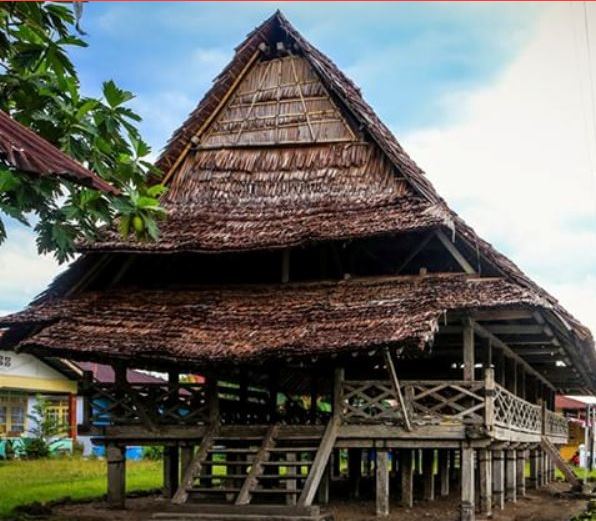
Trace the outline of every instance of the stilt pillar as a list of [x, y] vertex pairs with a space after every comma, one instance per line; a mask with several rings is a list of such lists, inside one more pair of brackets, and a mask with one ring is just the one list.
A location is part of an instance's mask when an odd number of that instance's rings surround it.
[[516, 471], [516, 451], [511, 449], [506, 450], [505, 473], [506, 502], [517, 502]]
[[537, 449], [533, 449], [529, 451], [529, 467], [530, 473], [527, 485], [532, 489], [538, 489], [538, 463], [539, 453]]
[[423, 497], [425, 500], [432, 501], [435, 499], [435, 491], [434, 468], [434, 449], [423, 449], [423, 478], [424, 488]]
[[450, 487], [450, 450], [442, 449], [438, 451], [438, 461], [440, 496], [444, 497], [449, 495]]
[[[286, 505], [295, 505], [297, 501], [297, 497], [296, 493], [297, 489], [297, 480], [293, 479], [285, 479], [285, 487], [288, 493], [286, 496]], [[290, 466], [286, 468], [286, 478], [290, 478], [296, 475], [297, 471], [297, 466]], [[292, 453], [287, 453], [286, 458], [288, 462], [296, 462], [296, 452], [290, 452]]]
[[413, 473], [414, 469], [413, 452], [411, 449], [404, 449], [399, 451], [399, 463], [401, 471], [401, 504], [406, 507], [411, 508], [413, 505]]
[[362, 473], [362, 449], [358, 448], [348, 449], [348, 476], [350, 484], [350, 492], [353, 499], [358, 499], [360, 495], [360, 485]]
[[182, 481], [188, 468], [192, 461], [194, 454], [194, 445], [185, 444], [180, 447], [180, 480]]
[[108, 444], [106, 448], [107, 474], [107, 503], [110, 508], [121, 509], [125, 509], [125, 477], [126, 473], [125, 466], [125, 447], [120, 445]]
[[474, 467], [474, 449], [470, 447], [463, 447], [461, 450], [461, 461], [460, 465], [461, 469], [461, 521], [475, 521], [475, 490]]
[[325, 505], [329, 503], [330, 488], [331, 476], [331, 471], [332, 469], [329, 461], [324, 471], [320, 482], [319, 487], [317, 494], [317, 499], [319, 504]]
[[388, 450], [377, 449], [376, 454], [376, 514], [382, 516], [387, 516], [389, 513], [389, 456]]
[[517, 497], [524, 497], [526, 494], [525, 466], [526, 462], [526, 450], [516, 450], [516, 477]]
[[505, 507], [505, 473], [504, 450], [494, 450], [492, 453], [492, 470], [493, 478], [492, 482], [493, 488], [493, 503], [495, 508], [502, 509]]
[[163, 454], [163, 466], [164, 478], [163, 495], [167, 498], [172, 498], [179, 486], [179, 452], [177, 446], [165, 446]]
[[493, 488], [492, 484], [491, 451], [487, 449], [483, 449], [478, 452], [479, 485], [480, 491], [479, 505], [481, 514], [489, 517], [492, 513], [492, 494]]

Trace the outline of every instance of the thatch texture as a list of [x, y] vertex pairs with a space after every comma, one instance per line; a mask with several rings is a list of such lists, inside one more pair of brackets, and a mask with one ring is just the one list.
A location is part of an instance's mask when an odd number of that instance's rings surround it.
[[108, 193], [118, 193], [117, 189], [113, 187], [97, 175], [81, 165], [35, 133], [12, 118], [0, 109], [0, 159], [16, 169], [38, 176], [58, 176], [66, 178], [83, 185]]
[[158, 360], [205, 362], [224, 362], [245, 361], [272, 357], [329, 354], [387, 344], [397, 344], [421, 347], [433, 336], [445, 311], [487, 309], [511, 306], [549, 307], [547, 303], [529, 291], [501, 279], [470, 278], [460, 274], [446, 275], [361, 279], [338, 282], [217, 288], [208, 287], [180, 290], [110, 290], [51, 300], [2, 319], [0, 325], [15, 326], [35, 325], [40, 331], [20, 343], [23, 350], [90, 360], [129, 359], [139, 363], [154, 363]]
[[162, 202], [170, 215], [160, 226], [161, 237], [156, 243], [124, 240], [114, 231], [105, 233], [101, 241], [84, 246], [86, 250], [203, 251], [245, 250], [289, 246], [317, 240], [329, 240], [388, 233], [397, 233], [441, 226], [451, 226], [447, 207], [432, 204], [420, 196], [413, 195], [406, 181], [396, 176], [393, 166], [376, 146], [364, 143], [319, 145], [299, 148], [257, 148], [201, 150], [188, 157], [171, 183], [169, 191]]

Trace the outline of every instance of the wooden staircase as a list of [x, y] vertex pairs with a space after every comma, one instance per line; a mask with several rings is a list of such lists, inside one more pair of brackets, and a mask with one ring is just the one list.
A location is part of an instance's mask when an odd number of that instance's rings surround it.
[[[321, 426], [307, 426], [275, 425], [241, 429], [240, 426], [225, 426], [208, 429], [173, 499], [174, 504], [191, 503], [212, 507], [216, 505], [236, 505], [239, 509], [226, 510], [226, 515], [244, 515], [243, 506], [267, 505], [273, 507], [311, 507], [336, 439], [339, 422], [334, 417], [325, 428]], [[195, 513], [205, 513], [201, 507]], [[280, 509], [280, 515], [290, 509]]]
[[557, 449], [546, 436], [542, 436], [540, 446], [549, 455], [556, 466], [564, 475], [566, 479], [573, 487], [578, 489], [581, 488], [581, 482], [574, 472], [572, 468], [561, 456]]

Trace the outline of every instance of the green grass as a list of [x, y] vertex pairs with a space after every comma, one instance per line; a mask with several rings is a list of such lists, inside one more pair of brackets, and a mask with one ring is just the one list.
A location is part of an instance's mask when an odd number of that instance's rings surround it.
[[[39, 460], [26, 460], [0, 461], [0, 517], [9, 514], [15, 507], [38, 501], [43, 503], [68, 497], [76, 500], [97, 498], [106, 493], [106, 460], [63, 457]], [[127, 461], [126, 484], [127, 492], [153, 489], [162, 485], [162, 470], [161, 461], [144, 461]]]

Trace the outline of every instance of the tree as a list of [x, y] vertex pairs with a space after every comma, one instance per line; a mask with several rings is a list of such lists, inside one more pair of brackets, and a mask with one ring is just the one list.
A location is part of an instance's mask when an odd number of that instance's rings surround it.
[[[39, 253], [52, 252], [61, 263], [73, 255], [76, 240], [94, 238], [101, 226], [112, 224], [115, 218], [119, 219], [119, 230], [124, 234], [135, 233], [139, 239], [156, 239], [158, 232], [156, 222], [164, 213], [157, 200], [164, 187], [155, 183], [159, 174], [146, 159], [151, 149], [141, 138], [137, 126], [141, 118], [127, 105], [134, 96], [110, 80], [103, 83], [101, 99], [81, 95], [77, 72], [68, 54], [69, 47], [87, 47], [77, 23], [81, 4], [74, 4], [75, 13], [70, 6], [45, 2], [1, 2], [0, 10], [0, 108], [122, 191], [120, 196], [109, 195], [54, 177], [37, 177], [18, 171], [0, 160], [0, 243], [6, 239], [6, 229], [1, 219], [3, 213], [35, 229]], [[151, 179], [153, 186], [147, 187]]]
[[42, 395], [37, 395], [35, 403], [32, 408], [32, 412], [27, 415], [33, 427], [28, 432], [30, 436], [26, 439], [25, 446], [25, 451], [28, 457], [35, 459], [49, 456], [54, 448], [63, 438], [68, 426], [54, 415], [50, 414], [49, 407], [49, 402]]

